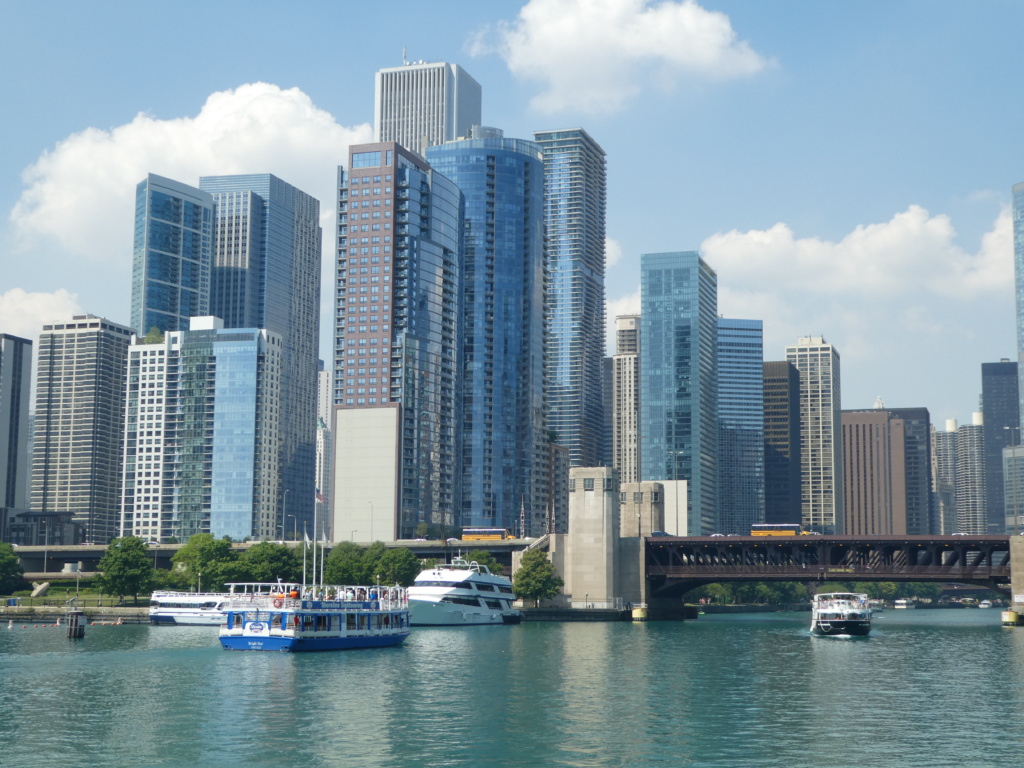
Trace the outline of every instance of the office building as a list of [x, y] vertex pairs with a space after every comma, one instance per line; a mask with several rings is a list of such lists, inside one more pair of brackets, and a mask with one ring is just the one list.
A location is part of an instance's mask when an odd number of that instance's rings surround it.
[[721, 318], [717, 320], [718, 420], [718, 515], [717, 532], [748, 535], [753, 524], [765, 522], [765, 471], [763, 341], [763, 321]]
[[765, 487], [765, 523], [800, 524], [802, 517], [801, 499], [799, 371], [788, 361], [770, 361], [763, 364]]
[[212, 196], [217, 216], [209, 314], [222, 319], [226, 329], [262, 329], [281, 338], [280, 426], [278, 524], [284, 524], [286, 515], [295, 515], [300, 530], [307, 525], [312, 530], [316, 491], [316, 429], [322, 232], [319, 222], [319, 201], [271, 174], [201, 177], [200, 188]]
[[[641, 326], [640, 357], [641, 379], [639, 428], [641, 476], [643, 480], [687, 481], [686, 516], [686, 535], [705, 535], [714, 532], [717, 521], [718, 410], [717, 349], [717, 275], [696, 252], [649, 253], [641, 256]], [[665, 492], [670, 494], [670, 484], [665, 482]]]
[[906, 499], [905, 504], [908, 535], [926, 535], [936, 533], [940, 530], [933, 501], [931, 469], [932, 429], [928, 408], [888, 408], [892, 418], [903, 422], [904, 459], [906, 478]]
[[463, 196], [454, 183], [432, 169], [423, 159], [393, 142], [351, 146], [348, 171], [339, 168], [339, 193], [335, 333], [335, 439], [332, 516], [336, 536], [366, 541], [416, 537], [420, 524], [451, 532], [461, 511], [461, 409]]
[[1003, 455], [1004, 449], [1020, 443], [1020, 425], [1018, 363], [1005, 359], [999, 362], [982, 364], [982, 409], [984, 416], [985, 468], [987, 494], [988, 534], [1002, 534], [1006, 532], [1006, 512], [1004, 508]]
[[32, 341], [6, 333], [0, 333], [0, 541], [28, 542], [12, 537], [8, 526], [13, 517], [28, 512], [29, 446], [30, 431], [29, 415], [32, 357]]
[[[333, 469], [333, 392], [331, 371], [326, 369], [322, 359], [319, 363], [317, 383], [318, 388], [317, 395], [318, 401], [316, 443], [316, 503], [315, 516], [317, 523], [316, 530], [321, 533], [326, 526], [329, 530], [330, 518], [331, 477]], [[333, 541], [331, 533], [328, 529], [328, 538]]]
[[127, 416], [125, 426], [120, 535], [161, 542], [184, 542], [199, 532], [236, 540], [282, 538], [284, 525], [293, 522], [294, 514], [279, 521], [277, 512], [280, 393], [282, 338], [259, 329], [225, 329], [222, 320], [212, 317], [191, 318], [189, 330], [168, 332], [159, 342], [136, 337], [128, 350]]
[[1002, 474], [1004, 484], [1003, 503], [1005, 509], [1004, 530], [1011, 535], [1020, 535], [1024, 530], [1024, 446], [1015, 445], [1004, 448], [1002, 452], [1003, 463]]
[[30, 508], [33, 514], [47, 518], [43, 538], [51, 544], [106, 543], [118, 534], [124, 426], [127, 352], [132, 333], [129, 328], [89, 314], [73, 316], [69, 321], [44, 325], [40, 336], [35, 411]]
[[805, 529], [826, 534], [840, 534], [844, 532], [842, 507], [843, 499], [840, 366], [839, 352], [822, 337], [804, 337], [786, 348], [786, 359], [798, 369], [800, 380], [801, 442], [801, 482], [802, 524]]
[[427, 62], [419, 61], [377, 71], [375, 78], [374, 134], [376, 142], [396, 142], [405, 148], [423, 155], [427, 147], [470, 136], [470, 128], [481, 124], [482, 94], [480, 85], [458, 65], [445, 62]]
[[154, 328], [161, 332], [187, 329], [190, 316], [207, 314], [209, 310], [214, 219], [212, 196], [206, 192], [153, 173], [137, 185], [132, 279], [131, 328], [141, 337]]
[[500, 137], [500, 130], [488, 129], [489, 138], [471, 138], [428, 148], [426, 158], [432, 168], [456, 184], [465, 198], [462, 283], [463, 358], [462, 363], [462, 501], [460, 516], [462, 526], [502, 527], [530, 537], [544, 534], [547, 504], [542, 468], [546, 457], [545, 385], [544, 378], [545, 304], [544, 170], [540, 149], [533, 142]]
[[602, 442], [604, 425], [601, 365], [604, 358], [605, 306], [604, 296], [606, 179], [605, 152], [583, 129], [535, 132], [534, 137], [543, 152], [545, 175], [545, 215], [548, 253], [548, 334], [545, 354], [547, 371], [548, 427], [557, 442], [569, 448], [570, 466], [598, 467], [603, 457]]
[[[1016, 310], [1017, 348], [1018, 377], [1024, 376], [1024, 365], [1020, 365], [1024, 360], [1024, 182], [1013, 185], [1012, 190], [1012, 208]], [[1024, 384], [1018, 380], [1018, 396], [1024, 399]], [[1018, 414], [1024, 414], [1024, 403], [1018, 406]], [[1017, 444], [1024, 442], [1018, 435]]]
[[620, 480], [623, 484], [639, 482], [639, 410], [640, 376], [639, 358], [640, 342], [640, 315], [625, 315], [616, 317], [616, 353], [612, 359], [613, 370], [612, 379], [612, 466], [619, 471]]

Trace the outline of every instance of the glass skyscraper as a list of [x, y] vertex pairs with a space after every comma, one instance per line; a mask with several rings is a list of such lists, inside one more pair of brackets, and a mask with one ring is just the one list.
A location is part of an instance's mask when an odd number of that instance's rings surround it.
[[282, 353], [280, 400], [280, 494], [277, 501], [279, 526], [289, 514], [296, 516], [299, 530], [305, 525], [312, 531], [316, 490], [315, 473], [316, 463], [317, 391], [322, 233], [319, 222], [320, 206], [316, 199], [271, 174], [201, 177], [200, 189], [212, 196], [217, 214], [209, 314], [223, 319], [226, 328], [264, 329], [281, 337]]
[[432, 168], [456, 183], [465, 196], [463, 283], [463, 356], [462, 526], [501, 526], [522, 535], [539, 536], [546, 531], [547, 508], [543, 467], [546, 460], [544, 397], [545, 258], [544, 239], [544, 168], [539, 147], [532, 142], [494, 137], [451, 142], [428, 149], [426, 157]]
[[19, 543], [31, 543], [21, 538], [12, 538], [8, 525], [9, 520], [19, 513], [23, 514], [28, 511], [29, 449], [29, 412], [32, 358], [32, 341], [9, 334], [0, 333], [0, 541], [15, 541]]
[[717, 521], [718, 414], [717, 329], [717, 275], [696, 252], [672, 252], [641, 255], [641, 324], [640, 357], [641, 383], [639, 419], [641, 480], [686, 480], [688, 486], [686, 535], [705, 535], [713, 532]]
[[568, 447], [570, 466], [598, 467], [604, 456], [603, 443], [605, 427], [602, 366], [604, 361], [605, 307], [604, 277], [605, 269], [606, 164], [604, 150], [582, 129], [536, 132], [533, 136], [542, 149], [545, 171], [545, 214], [548, 245], [548, 335], [546, 345], [547, 389], [549, 409], [548, 426], [558, 443]]
[[213, 226], [213, 201], [209, 193], [151, 173], [137, 185], [132, 279], [131, 328], [142, 337], [153, 327], [163, 332], [188, 328], [190, 316], [207, 314], [209, 309]]
[[[1012, 205], [1016, 306], [1016, 323], [1018, 354], [1018, 376], [1024, 378], [1024, 321], [1024, 182], [1012, 186]], [[1018, 390], [1018, 398], [1024, 398], [1024, 382], [1019, 381]], [[1019, 407], [1019, 413], [1024, 415], [1024, 401]], [[1024, 443], [1018, 436], [1017, 443]]]
[[452, 529], [461, 510], [461, 409], [463, 197], [456, 184], [433, 170], [422, 158], [391, 141], [350, 147], [349, 169], [339, 169], [335, 336], [335, 411], [336, 437], [333, 512], [334, 536], [369, 541], [414, 538], [420, 523]]
[[982, 406], [984, 418], [985, 471], [987, 494], [988, 534], [1006, 534], [1006, 518], [1003, 470], [1003, 449], [1020, 444], [1020, 410], [1018, 364], [1005, 359], [999, 362], [982, 363]]
[[182, 542], [199, 532], [240, 541], [250, 537], [263, 539], [280, 537], [285, 520], [278, 521], [277, 502], [279, 486], [278, 467], [282, 342], [279, 336], [258, 329], [225, 329], [218, 317], [192, 318], [190, 330], [167, 333], [161, 342], [150, 343], [138, 338], [129, 349], [127, 412], [124, 446], [124, 476], [119, 535], [161, 541], [174, 538]]
[[718, 318], [718, 417], [719, 421], [718, 472], [718, 532], [748, 535], [752, 524], [765, 522], [764, 399], [763, 348], [763, 321]]

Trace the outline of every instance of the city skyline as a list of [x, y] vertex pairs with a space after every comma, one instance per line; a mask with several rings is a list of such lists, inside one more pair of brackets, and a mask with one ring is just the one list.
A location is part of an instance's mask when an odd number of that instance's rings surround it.
[[[149, 172], [189, 182], [203, 175], [271, 172], [320, 199], [324, 230], [333, 231], [334, 168], [346, 158], [347, 146], [372, 136], [374, 70], [401, 65], [403, 44], [410, 60], [446, 60], [461, 65], [483, 88], [483, 123], [503, 127], [508, 137], [529, 138], [535, 130], [582, 127], [608, 152], [607, 340], [616, 315], [638, 311], [640, 253], [698, 249], [719, 275], [720, 309], [726, 315], [764, 319], [766, 360], [781, 359], [785, 345], [803, 335], [824, 335], [844, 351], [844, 407], [867, 408], [879, 394], [893, 406], [926, 406], [937, 424], [951, 417], [967, 423], [981, 389], [979, 364], [1011, 356], [1014, 334], [1009, 189], [1023, 178], [1013, 129], [1022, 110], [1011, 89], [1013, 33], [1024, 19], [1024, 9], [1003, 5], [978, 8], [916, 2], [849, 9], [807, 8], [788, 18], [768, 8], [686, 3], [614, 3], [558, 38], [556, 20], [579, 12], [576, 2], [536, 0], [520, 8], [394, 3], [396, 27], [378, 33], [367, 23], [383, 10], [322, 7], [318, 29], [271, 11], [249, 20], [231, 2], [210, 11], [209, 25], [188, 31], [202, 50], [218, 50], [218, 68], [197, 59], [177, 68], [127, 70], [109, 65], [182, 32], [183, 18], [153, 27], [150, 12], [126, 14], [118, 3], [88, 10], [69, 3], [46, 17], [29, 5], [7, 7], [2, 62], [25, 76], [5, 84], [6, 102], [20, 118], [3, 127], [6, 155], [0, 162], [0, 205], [8, 214], [0, 228], [0, 251], [9, 267], [0, 288], [0, 330], [35, 340], [43, 323], [86, 311], [127, 325], [133, 186]], [[682, 60], [651, 29], [673, 30], [687, 17], [703, 42], [704, 62]], [[366, 30], [337, 61], [309, 54], [346, 27]], [[897, 330], [908, 342], [899, 360], [890, 360], [881, 338]], [[637, 146], [671, 141], [672, 151], [641, 163]], [[240, 33], [236, 44], [216, 32], [229, 18]], [[329, 323], [322, 324], [321, 357], [330, 360]], [[333, 296], [321, 293], [322, 317], [329, 317]], [[264, 56], [272, 34], [282, 55]], [[50, 94], [47, 110], [37, 108], [38, 93]]]

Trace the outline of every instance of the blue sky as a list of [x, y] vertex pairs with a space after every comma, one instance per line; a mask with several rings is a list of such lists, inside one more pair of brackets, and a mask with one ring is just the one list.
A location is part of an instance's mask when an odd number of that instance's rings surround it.
[[[891, 407], [927, 406], [940, 428], [946, 417], [968, 422], [980, 392], [980, 363], [1015, 355], [1010, 187], [1024, 178], [1021, 156], [1024, 105], [1017, 76], [1024, 2], [896, 2], [645, 2], [641, 0], [533, 0], [526, 4], [449, 1], [360, 3], [182, 2], [168, 6], [131, 2], [0, 2], [0, 103], [5, 104], [0, 164], [0, 330], [35, 338], [42, 323], [82, 310], [128, 321], [134, 185], [149, 171], [194, 184], [200, 175], [270, 171], [321, 199], [326, 242], [330, 242], [335, 166], [346, 158], [348, 143], [370, 138], [374, 71], [403, 60], [448, 60], [462, 64], [483, 86], [484, 122], [526, 139], [536, 130], [584, 126], [608, 153], [608, 315], [639, 310], [640, 253], [699, 249], [718, 273], [720, 313], [765, 321], [765, 359], [780, 359], [799, 335], [823, 335], [841, 351], [844, 408], [870, 407], [879, 395]], [[331, 295], [323, 294], [322, 349], [329, 349]]]

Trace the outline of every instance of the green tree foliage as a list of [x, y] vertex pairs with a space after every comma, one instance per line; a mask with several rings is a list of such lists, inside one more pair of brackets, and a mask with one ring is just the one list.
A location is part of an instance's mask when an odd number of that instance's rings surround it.
[[189, 540], [172, 558], [172, 565], [175, 575], [180, 578], [187, 588], [209, 592], [222, 591], [225, 583], [240, 580], [237, 558], [232, 551], [230, 541], [216, 540], [210, 533], [194, 534]]
[[329, 584], [350, 585], [369, 585], [374, 583], [410, 585], [422, 567], [415, 555], [407, 548], [387, 548], [382, 542], [375, 542], [365, 549], [352, 542], [341, 542], [331, 550], [324, 567], [324, 581]]
[[397, 584], [401, 586], [408, 586], [413, 583], [421, 568], [418, 558], [407, 548], [398, 548], [388, 549], [381, 557], [377, 564], [377, 573], [379, 577], [379, 583], [388, 585]]
[[164, 340], [164, 335], [157, 326], [152, 326], [144, 338], [144, 344], [161, 344]]
[[492, 553], [486, 550], [477, 549], [470, 552], [465, 559], [468, 561], [476, 561], [479, 565], [488, 567], [492, 573], [501, 574], [504, 570], [504, 566], [496, 560]]
[[242, 581], [274, 582], [280, 579], [286, 582], [301, 582], [301, 553], [293, 548], [267, 541], [255, 545], [246, 550], [238, 560], [245, 577]]
[[108, 547], [98, 566], [102, 574], [98, 580], [99, 587], [103, 593], [115, 595], [122, 599], [129, 594], [138, 600], [139, 594], [151, 592], [153, 581], [153, 563], [144, 542], [136, 537], [115, 538]]
[[363, 558], [363, 548], [353, 542], [343, 541], [333, 548], [327, 558], [324, 568], [324, 580], [329, 584], [350, 585], [356, 585], [364, 583]]
[[9, 595], [23, 583], [23, 570], [20, 565], [18, 557], [12, 545], [0, 541], [0, 594]]
[[537, 549], [527, 551], [523, 554], [520, 567], [513, 576], [513, 590], [517, 598], [533, 599], [538, 606], [540, 600], [556, 596], [562, 588], [564, 582], [558, 575], [553, 565], [543, 551]]

